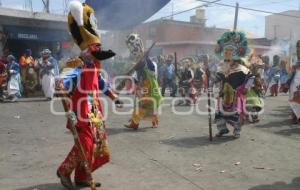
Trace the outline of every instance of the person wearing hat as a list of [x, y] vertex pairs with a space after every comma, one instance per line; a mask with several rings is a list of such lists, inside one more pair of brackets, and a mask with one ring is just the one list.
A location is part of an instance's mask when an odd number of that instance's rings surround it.
[[[69, 106], [67, 117], [75, 123], [79, 135], [75, 137], [80, 141], [81, 145], [84, 150], [84, 160], [82, 157], [81, 152], [75, 143], [65, 159], [60, 165], [57, 170], [57, 175], [60, 179], [62, 185], [69, 190], [75, 189], [72, 183], [71, 174], [75, 171], [74, 181], [77, 186], [86, 187], [94, 186], [99, 187], [102, 183], [91, 181], [90, 172], [93, 172], [110, 161], [110, 152], [108, 144], [108, 136], [105, 129], [104, 115], [100, 98], [100, 90], [104, 91], [117, 103], [117, 97], [103, 82], [101, 74], [100, 76], [101, 61], [112, 57], [115, 55], [111, 50], [105, 51], [102, 49], [100, 39], [97, 28], [97, 22], [95, 17], [93, 8], [87, 4], [76, 1], [70, 1], [70, 11], [68, 17], [68, 22], [69, 30], [75, 42], [81, 50], [80, 57], [76, 63], [75, 68], [65, 68], [61, 74], [56, 79], [56, 94], [66, 94], [70, 97], [68, 102]], [[68, 122], [67, 126], [70, 130], [71, 123]]]
[[221, 39], [219, 39], [215, 51], [216, 56], [220, 58], [220, 59], [224, 59], [224, 63], [220, 64], [214, 82], [220, 82], [220, 92], [218, 100], [218, 104], [215, 117], [215, 121], [217, 126], [218, 132], [215, 137], [221, 137], [230, 132], [227, 127], [227, 123], [233, 127], [233, 136], [239, 139], [245, 115], [244, 105], [246, 100], [244, 94], [246, 90], [245, 86], [247, 82], [250, 75], [249, 69], [242, 65], [242, 59], [246, 57], [249, 52], [247, 39], [245, 34], [241, 32], [233, 32], [227, 32], [222, 35]]
[[55, 90], [55, 76], [56, 78], [59, 74], [59, 71], [57, 61], [51, 54], [51, 51], [48, 49], [44, 49], [41, 53], [41, 59], [39, 64], [41, 68], [40, 76], [41, 78], [42, 89], [47, 100], [51, 100], [53, 98]]
[[8, 95], [8, 99], [9, 99], [13, 102], [17, 101], [17, 99], [21, 97], [21, 86], [20, 69], [19, 64], [15, 61], [15, 57], [13, 55], [9, 55], [7, 58], [7, 66], [8, 80], [7, 78], [8, 83], [7, 87]]

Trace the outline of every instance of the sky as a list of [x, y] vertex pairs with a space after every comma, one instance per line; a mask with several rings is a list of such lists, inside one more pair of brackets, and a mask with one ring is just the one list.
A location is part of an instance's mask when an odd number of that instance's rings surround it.
[[[275, 12], [281, 12], [289, 10], [299, 10], [300, 6], [300, 0], [221, 0], [220, 3], [223, 3], [233, 5], [237, 2], [243, 7], [251, 8], [268, 11]], [[264, 37], [265, 27], [265, 18], [268, 14], [256, 12], [245, 10], [239, 10], [238, 30], [246, 32], [254, 37]], [[216, 5], [212, 5], [205, 8], [207, 21], [207, 26], [212, 27], [231, 29], [233, 28], [234, 16], [235, 8], [225, 7]], [[172, 1], [147, 21], [163, 18], [161, 17], [172, 15], [172, 9], [174, 13], [184, 10], [199, 6], [204, 3], [197, 0], [170, 0]], [[13, 8], [24, 9], [25, 1], [27, 0], [0, 0], [2, 3], [2, 5]], [[54, 13], [61, 13], [64, 9], [63, 4], [63, 0], [50, 0], [51, 11]], [[190, 17], [195, 14], [195, 10], [182, 14], [174, 16], [174, 20], [188, 21]], [[41, 0], [32, 0], [33, 4], [33, 8], [36, 12], [42, 10], [43, 5]]]

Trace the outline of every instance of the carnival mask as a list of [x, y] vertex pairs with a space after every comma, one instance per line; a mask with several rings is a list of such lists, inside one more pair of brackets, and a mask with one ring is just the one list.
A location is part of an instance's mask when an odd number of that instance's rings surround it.
[[126, 44], [129, 49], [131, 57], [136, 61], [137, 61], [142, 58], [142, 57], [144, 54], [144, 48], [143, 43], [141, 39], [138, 34], [130, 34], [128, 37], [127, 35]]

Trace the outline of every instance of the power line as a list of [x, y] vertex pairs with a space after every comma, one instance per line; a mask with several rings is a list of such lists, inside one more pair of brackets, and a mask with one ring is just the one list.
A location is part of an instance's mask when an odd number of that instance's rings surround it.
[[[245, 7], [238, 7], [241, 9], [250, 11], [263, 13], [276, 15], [288, 17], [296, 18], [300, 19], [300, 16], [292, 15], [290, 15], [282, 13], [278, 13], [269, 11], [261, 10]], [[210, 2], [205, 0], [197, 0], [205, 3], [215, 4], [216, 5], [228, 7], [234, 8], [237, 6], [227, 4], [214, 2]]]
[[266, 4], [266, 2], [259, 4], [256, 3], [252, 4], [247, 4], [247, 6], [260, 6], [271, 5], [285, 3], [291, 1], [296, 1], [294, 0], [282, 0], [284, 1], [280, 1], [276, 2], [277, 1], [273, 2], [275, 1], [271, 2], [267, 2]]
[[198, 9], [199, 8], [208, 6], [213, 3], [216, 3], [222, 0], [216, 0], [211, 2], [207, 1], [206, 3], [208, 4], [197, 6], [193, 8], [181, 11], [167, 16], [161, 17], [161, 19], [170, 18], [171, 16], [171, 18], [176, 15], [182, 14], [183, 13], [188, 12], [192, 10]]

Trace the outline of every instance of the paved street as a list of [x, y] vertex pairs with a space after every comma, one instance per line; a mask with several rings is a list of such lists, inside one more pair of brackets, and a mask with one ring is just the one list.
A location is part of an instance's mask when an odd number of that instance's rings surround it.
[[[244, 125], [241, 138], [236, 140], [229, 136], [209, 142], [207, 116], [199, 115], [195, 112], [185, 116], [175, 115], [168, 104], [163, 107], [163, 112], [160, 117], [161, 123], [158, 129], [149, 129], [150, 123], [143, 122], [139, 131], [133, 131], [123, 128], [123, 124], [128, 121], [130, 115], [123, 115], [109, 114], [107, 120], [110, 145], [112, 152], [112, 162], [95, 172], [94, 177], [104, 185], [100, 189], [107, 190], [300, 190], [300, 125], [292, 125], [289, 116], [289, 110], [287, 102], [287, 95], [274, 98], [269, 96], [266, 100], [266, 109], [260, 123], [256, 125]], [[50, 103], [39, 99], [23, 99], [18, 103], [10, 103], [0, 104], [0, 190], [63, 190], [55, 174], [58, 166], [70, 149], [73, 142], [71, 134], [65, 128], [66, 121], [64, 117], [51, 114], [50, 109]], [[188, 107], [176, 107], [177, 110], [182, 112], [189, 109]], [[54, 105], [56, 109], [62, 109], [59, 103]]]

